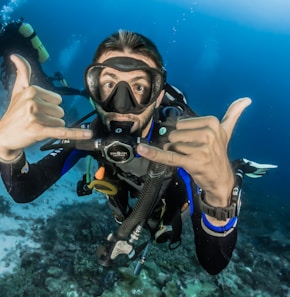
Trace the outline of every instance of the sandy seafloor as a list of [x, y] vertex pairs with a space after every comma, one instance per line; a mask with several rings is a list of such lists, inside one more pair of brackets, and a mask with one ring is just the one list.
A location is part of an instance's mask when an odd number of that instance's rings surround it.
[[[282, 297], [290, 296], [289, 276], [290, 266], [290, 240], [288, 236], [289, 224], [285, 224], [287, 216], [287, 212], [279, 198], [270, 196], [252, 187], [249, 179], [245, 181], [242, 213], [240, 217], [238, 243], [231, 262], [223, 272], [216, 276], [211, 276], [204, 272], [198, 263], [195, 254], [191, 226], [188, 220], [184, 229], [182, 245], [174, 251], [169, 251], [165, 245], [152, 246], [143, 269], [138, 277], [133, 275], [134, 267], [137, 261], [131, 262], [124, 258], [118, 267], [105, 269], [97, 264], [96, 249], [100, 242], [115, 226], [109, 212], [105, 206], [105, 200], [97, 194], [80, 198], [75, 194], [75, 186], [85, 165], [80, 164], [65, 176], [51, 189], [31, 204], [15, 204], [1, 187], [0, 218], [0, 293], [1, 297], [40, 296], [85, 296], [199, 296], [229, 296]], [[29, 155], [32, 160], [38, 158], [38, 149], [33, 149]], [[254, 204], [258, 197], [271, 207]]]

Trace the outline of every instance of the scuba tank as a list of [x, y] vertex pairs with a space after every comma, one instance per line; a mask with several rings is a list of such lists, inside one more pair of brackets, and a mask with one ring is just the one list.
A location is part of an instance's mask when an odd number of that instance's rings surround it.
[[40, 63], [44, 63], [49, 57], [49, 53], [48, 52], [42, 43], [32, 26], [28, 23], [22, 22], [20, 26], [18, 32], [26, 38], [30, 39], [30, 41], [34, 49], [36, 49], [38, 53], [38, 60]]

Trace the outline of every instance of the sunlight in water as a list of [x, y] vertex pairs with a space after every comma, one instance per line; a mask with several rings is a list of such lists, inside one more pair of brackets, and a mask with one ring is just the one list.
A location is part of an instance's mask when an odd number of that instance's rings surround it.
[[82, 37], [77, 35], [73, 34], [69, 40], [68, 42], [68, 46], [63, 49], [60, 54], [59, 59], [59, 64], [62, 70], [62, 72], [66, 72], [70, 65], [77, 55], [81, 47], [81, 43], [83, 43]]
[[18, 8], [26, 2], [26, 0], [9, 0], [7, 4], [3, 5], [0, 9], [0, 22], [2, 23], [6, 23], [10, 20], [10, 16], [14, 11], [17, 7]]
[[290, 9], [290, 2], [287, 0], [278, 0], [274, 1], [270, 0], [255, 0], [257, 1], [247, 0], [242, 1], [222, 0], [214, 1], [208, 0], [199, 1], [199, 9], [203, 12], [208, 13], [208, 14], [235, 20], [242, 24], [248, 25], [259, 28], [274, 31], [290, 31], [290, 21], [289, 17]]

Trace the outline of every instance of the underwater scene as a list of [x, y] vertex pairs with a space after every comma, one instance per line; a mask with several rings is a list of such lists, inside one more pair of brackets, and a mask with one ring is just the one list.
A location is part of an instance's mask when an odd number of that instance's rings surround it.
[[[289, 220], [290, 202], [290, 118], [290, 3], [286, 0], [139, 0], [93, 0], [75, 1], [0, 0], [0, 27], [22, 18], [34, 28], [50, 56], [42, 65], [44, 72], [50, 76], [59, 71], [72, 88], [84, 89], [84, 72], [93, 59], [96, 48], [103, 39], [120, 29], [130, 30], [145, 35], [155, 43], [162, 54], [167, 74], [167, 81], [184, 93], [190, 107], [202, 116], [215, 116], [221, 120], [230, 104], [238, 98], [251, 97], [252, 103], [242, 114], [235, 127], [228, 148], [229, 159], [245, 158], [261, 164], [276, 165], [264, 175], [258, 178], [244, 177], [242, 191], [242, 204], [238, 222], [238, 239], [231, 261], [223, 271], [213, 277], [200, 266], [196, 255], [192, 225], [189, 218], [184, 222], [181, 246], [171, 251], [166, 243], [152, 243], [143, 258], [130, 259], [123, 255], [112, 268], [99, 265], [96, 252], [100, 244], [117, 226], [104, 195], [94, 191], [91, 195], [78, 197], [77, 186], [87, 169], [87, 160], [83, 159], [37, 199], [30, 203], [15, 203], [0, 181], [0, 297], [115, 297], [119, 296], [194, 297], [290, 297], [290, 224]], [[92, 110], [90, 102], [81, 96], [64, 96], [62, 101], [67, 125], [71, 125]], [[42, 142], [28, 148], [25, 153], [29, 162], [36, 162], [49, 153], [40, 149]], [[0, 118], [4, 115], [9, 103], [11, 90], [6, 90], [0, 83]], [[96, 171], [95, 163], [90, 167]]]

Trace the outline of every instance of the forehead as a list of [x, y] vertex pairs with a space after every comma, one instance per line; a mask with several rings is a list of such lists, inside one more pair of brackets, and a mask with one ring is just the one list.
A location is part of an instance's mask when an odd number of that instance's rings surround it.
[[142, 70], [134, 70], [126, 72], [115, 69], [110, 67], [106, 67], [100, 74], [100, 79], [110, 77], [114, 79], [119, 79], [121, 78], [125, 80], [134, 78], [135, 80], [138, 79], [149, 79], [149, 77], [148, 73]]
[[139, 54], [134, 53], [127, 51], [108, 51], [101, 55], [97, 62], [99, 63], [103, 63], [106, 60], [110, 58], [117, 57], [127, 57], [134, 58], [138, 60], [140, 60], [144, 62], [149, 66], [153, 68], [157, 68], [157, 67], [154, 61], [150, 58], [146, 56]]

